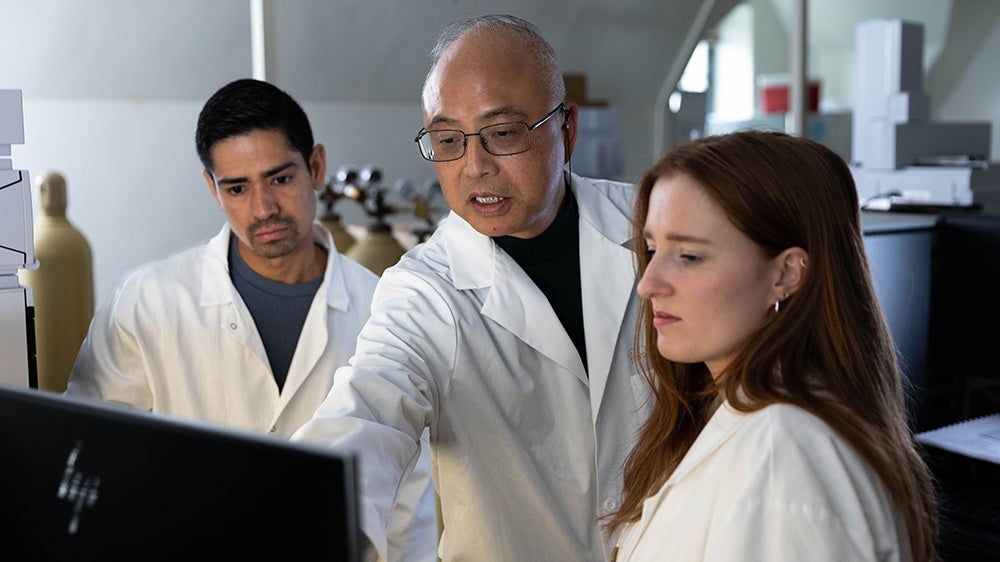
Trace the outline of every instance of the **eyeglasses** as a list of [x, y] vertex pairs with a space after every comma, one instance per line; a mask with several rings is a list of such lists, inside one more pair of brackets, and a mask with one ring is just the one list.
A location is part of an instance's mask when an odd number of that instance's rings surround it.
[[504, 156], [518, 154], [529, 150], [531, 146], [530, 132], [547, 122], [551, 117], [561, 110], [565, 111], [564, 103], [560, 104], [532, 126], [522, 122], [506, 122], [487, 126], [474, 133], [466, 133], [460, 130], [446, 129], [426, 130], [422, 128], [415, 139], [423, 159], [434, 162], [447, 162], [462, 158], [466, 151], [467, 139], [471, 136], [479, 136], [485, 150], [494, 156]]

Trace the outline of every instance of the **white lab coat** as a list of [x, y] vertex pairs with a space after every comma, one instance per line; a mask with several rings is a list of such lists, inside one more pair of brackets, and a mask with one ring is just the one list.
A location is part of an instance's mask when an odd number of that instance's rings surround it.
[[618, 506], [621, 489], [621, 467], [644, 418], [646, 391], [631, 359], [637, 302], [632, 251], [626, 247], [634, 189], [631, 185], [573, 177], [572, 187], [578, 202], [583, 308], [589, 376], [573, 343], [545, 297], [511, 257], [453, 213], [426, 243], [415, 248], [382, 275], [374, 297], [372, 318], [363, 329], [351, 365], [340, 369], [328, 400], [293, 438], [345, 446], [361, 452], [363, 530], [381, 554], [385, 551], [385, 520], [399, 481], [419, 453], [419, 437], [425, 426], [430, 428], [434, 481], [441, 499], [444, 531], [438, 553], [443, 560], [606, 560], [615, 541], [605, 538], [597, 518]]
[[880, 479], [847, 442], [816, 416], [788, 404], [776, 404], [746, 415], [723, 403], [698, 437], [685, 457], [658, 493], [645, 500], [641, 520], [625, 528], [619, 542], [617, 562], [677, 561], [802, 561], [819, 562], [868, 561], [905, 562], [913, 559], [903, 518], [898, 515]]
[[[111, 302], [97, 310], [72, 372], [66, 393], [126, 404], [151, 411], [288, 437], [310, 418], [333, 384], [334, 373], [354, 352], [357, 334], [371, 312], [369, 304], [378, 277], [365, 268], [333, 251], [333, 239], [324, 228], [313, 224], [313, 239], [329, 251], [324, 279], [309, 310], [283, 389], [279, 394], [263, 344], [249, 311], [231, 281], [228, 269], [229, 225], [211, 240], [157, 262], [144, 265], [130, 272], [116, 289]], [[424, 556], [410, 559], [425, 561], [434, 557], [437, 529], [428, 461], [409, 484], [411, 495], [394, 516], [394, 529], [403, 529], [393, 542], [423, 545]]]

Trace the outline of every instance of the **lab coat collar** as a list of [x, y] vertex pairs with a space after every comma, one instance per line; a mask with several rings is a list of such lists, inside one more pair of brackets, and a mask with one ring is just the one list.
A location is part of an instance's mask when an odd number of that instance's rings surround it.
[[452, 282], [457, 290], [466, 290], [484, 288], [492, 286], [494, 281], [494, 264], [496, 260], [496, 253], [499, 249], [489, 237], [478, 232], [466, 221], [452, 211], [439, 227], [452, 272]]
[[329, 231], [320, 225], [313, 223], [313, 239], [327, 251], [327, 263], [325, 272], [326, 298], [328, 307], [345, 312], [350, 309], [351, 303], [344, 273], [344, 262], [347, 258], [340, 254], [336, 249], [332, 235]]
[[[478, 232], [467, 222], [452, 211], [441, 225], [440, 230], [454, 231], [443, 238], [451, 267], [455, 289], [463, 290], [488, 287], [494, 284], [494, 268], [496, 253], [500, 251], [491, 238]], [[599, 189], [586, 178], [573, 174], [571, 178], [571, 187], [576, 198], [581, 221], [592, 226], [602, 237], [625, 250], [622, 255], [628, 258], [631, 265], [631, 253], [626, 246], [630, 230], [630, 216], [603, 197]], [[584, 248], [581, 240], [581, 254], [590, 248]]]
[[457, 290], [490, 288], [481, 313], [491, 318], [531, 346], [571, 371], [582, 381], [591, 385], [592, 413], [596, 420], [618, 339], [618, 334], [634, 289], [635, 275], [631, 251], [625, 247], [630, 225], [628, 215], [605, 196], [599, 187], [585, 178], [573, 175], [571, 185], [579, 207], [580, 255], [582, 272], [608, 272], [598, 278], [590, 273], [581, 276], [584, 321], [587, 345], [589, 377], [575, 347], [543, 294], [518, 265], [487, 236], [480, 233], [453, 212], [440, 228], [453, 276], [452, 282]]
[[[592, 273], [581, 275], [584, 322], [590, 384], [591, 411], [595, 422], [602, 402], [605, 388], [630, 302], [635, 298], [635, 285], [636, 281], [634, 255], [627, 245], [631, 229], [631, 205], [623, 209], [618, 207], [602, 193], [601, 188], [585, 178], [574, 175], [572, 184], [580, 212], [580, 249], [581, 271]], [[603, 272], [599, 276], [593, 272]]]
[[694, 470], [738, 432], [748, 419], [746, 415], [733, 409], [728, 402], [723, 402], [713, 414], [680, 463], [660, 489], [654, 494], [646, 498], [643, 503], [643, 512], [644, 516], [637, 524], [637, 528], [629, 534], [640, 537], [644, 534], [652, 519], [644, 515], [654, 513], [669, 494], [669, 490]]
[[227, 222], [218, 234], [209, 241], [206, 248], [206, 258], [202, 269], [201, 284], [201, 295], [200, 304], [204, 307], [232, 303], [235, 290], [230, 279], [227, 255], [231, 230]]
[[582, 382], [587, 383], [588, 377], [578, 351], [544, 294], [517, 263], [498, 246], [494, 244], [494, 277], [498, 282], [492, 285], [481, 310], [482, 314], [492, 319], [542, 354], [550, 358], [571, 372]]
[[720, 404], [698, 436], [680, 463], [668, 479], [666, 485], [671, 485], [683, 478], [720, 448], [750, 419], [745, 413], [737, 411], [726, 401]]
[[478, 232], [467, 222], [453, 212], [440, 228], [452, 273], [452, 282], [457, 290], [489, 289], [480, 313], [496, 322], [524, 342], [570, 371], [579, 379], [586, 382], [587, 376], [580, 356], [564, 328], [543, 294], [518, 264], [489, 237]]
[[581, 219], [590, 224], [607, 239], [614, 244], [628, 250], [626, 246], [631, 230], [631, 202], [627, 209], [621, 209], [603, 196], [600, 188], [586, 178], [573, 174], [571, 178], [571, 186], [576, 197]]

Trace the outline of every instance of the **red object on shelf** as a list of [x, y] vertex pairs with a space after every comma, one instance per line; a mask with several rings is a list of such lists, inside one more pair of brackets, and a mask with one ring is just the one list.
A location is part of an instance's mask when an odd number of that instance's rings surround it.
[[[779, 113], [785, 113], [790, 111], [790, 86], [787, 84], [772, 84], [760, 87], [760, 95], [761, 111], [766, 114]], [[807, 110], [813, 112], [817, 112], [819, 107], [819, 92], [820, 86], [819, 82], [809, 82], [807, 92]]]

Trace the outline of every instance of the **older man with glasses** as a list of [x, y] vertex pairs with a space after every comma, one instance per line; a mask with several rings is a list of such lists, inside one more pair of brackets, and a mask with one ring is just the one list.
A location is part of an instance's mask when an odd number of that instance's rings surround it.
[[603, 534], [599, 518], [617, 508], [621, 491], [621, 468], [644, 417], [647, 396], [631, 359], [636, 311], [635, 276], [627, 243], [633, 186], [583, 178], [564, 172], [575, 143], [578, 107], [564, 100], [566, 90], [552, 49], [533, 25], [515, 17], [493, 15], [457, 22], [445, 28], [432, 52], [432, 64], [423, 89], [424, 126], [415, 138], [422, 156], [433, 163], [452, 212], [428, 242], [413, 249], [383, 275], [376, 290], [371, 319], [363, 329], [351, 365], [338, 370], [330, 397], [295, 437], [358, 451], [362, 484], [362, 527], [375, 549], [384, 557], [387, 521], [398, 487], [418, 456], [421, 432], [429, 427], [434, 477], [444, 523], [438, 554], [445, 560], [607, 560], [615, 538]]

